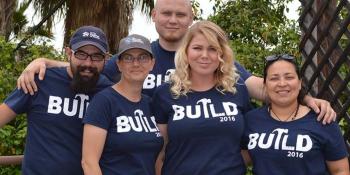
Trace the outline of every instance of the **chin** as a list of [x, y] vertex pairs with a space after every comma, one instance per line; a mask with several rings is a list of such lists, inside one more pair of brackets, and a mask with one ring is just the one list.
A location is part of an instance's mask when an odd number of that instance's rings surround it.
[[166, 41], [175, 42], [180, 41], [181, 40], [181, 36], [180, 38], [177, 34], [168, 34], [163, 37]]

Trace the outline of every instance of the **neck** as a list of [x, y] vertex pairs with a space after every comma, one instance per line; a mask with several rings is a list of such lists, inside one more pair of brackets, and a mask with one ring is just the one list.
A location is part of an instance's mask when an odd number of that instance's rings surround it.
[[214, 87], [216, 83], [213, 76], [211, 77], [199, 76], [195, 76], [191, 75], [190, 82], [191, 80], [191, 89], [197, 91], [205, 91], [210, 89]]
[[123, 96], [129, 100], [133, 102], [139, 102], [141, 99], [142, 84], [132, 84], [129, 82], [122, 80], [119, 81], [119, 82], [112, 86], [114, 90], [115, 90]]
[[170, 42], [165, 40], [161, 38], [159, 38], [159, 42], [162, 48], [168, 51], [175, 51], [179, 48], [181, 41], [181, 40], [174, 42]]
[[287, 121], [294, 120], [298, 114], [299, 110], [299, 104], [296, 100], [293, 104], [287, 106], [283, 106], [272, 103], [271, 102], [270, 109], [270, 115], [274, 118], [281, 121]]

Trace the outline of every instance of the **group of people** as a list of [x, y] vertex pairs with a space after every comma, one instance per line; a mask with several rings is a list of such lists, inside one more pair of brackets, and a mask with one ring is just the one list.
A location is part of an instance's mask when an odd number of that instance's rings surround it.
[[[85, 26], [76, 30], [71, 39], [69, 47], [65, 49], [69, 63], [64, 63], [46, 59], [38, 59], [29, 64], [18, 80], [18, 87], [0, 106], [0, 128], [21, 113], [27, 113], [28, 123], [28, 131], [22, 169], [22, 174], [60, 174], [64, 175], [95, 174], [204, 175], [246, 174], [246, 165], [252, 164], [254, 174], [326, 174], [349, 175], [348, 154], [339, 128], [334, 121], [335, 113], [327, 101], [303, 96], [300, 76], [298, 67], [293, 56], [287, 54], [267, 56], [263, 79], [252, 75], [236, 62], [225, 32], [214, 23], [207, 21], [199, 21], [192, 25], [193, 17], [190, 0], [157, 0], [151, 15], [160, 38], [152, 43], [142, 35], [130, 35], [120, 41], [117, 54], [107, 61], [108, 50], [106, 37], [101, 29], [91, 26]], [[252, 109], [249, 97], [264, 101], [269, 105], [256, 109]], [[319, 120], [323, 117], [323, 124]]]

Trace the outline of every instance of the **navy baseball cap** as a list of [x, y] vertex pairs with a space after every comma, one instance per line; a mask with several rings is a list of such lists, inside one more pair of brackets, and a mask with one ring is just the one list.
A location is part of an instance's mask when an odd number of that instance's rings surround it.
[[152, 55], [153, 56], [151, 48], [151, 44], [149, 40], [143, 36], [141, 35], [136, 34], [132, 34], [120, 40], [117, 56], [118, 54], [119, 56], [126, 51], [130, 49], [139, 48], [137, 49], [142, 49], [146, 51]]
[[72, 36], [69, 43], [72, 50], [76, 51], [79, 48], [88, 45], [92, 45], [96, 47], [102, 51], [104, 53], [106, 53], [108, 50], [108, 45], [105, 33], [99, 28], [92, 26], [85, 26], [78, 28]]

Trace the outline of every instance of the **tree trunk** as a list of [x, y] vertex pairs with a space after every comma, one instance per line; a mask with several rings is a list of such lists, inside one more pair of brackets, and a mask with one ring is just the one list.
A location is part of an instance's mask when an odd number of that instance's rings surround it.
[[15, 10], [16, 4], [16, 0], [0, 0], [0, 36], [4, 36], [5, 40], [8, 41], [11, 32], [12, 26], [12, 17]]
[[127, 0], [69, 0], [67, 3], [67, 7], [68, 7], [66, 16], [65, 27], [64, 45], [68, 46], [70, 37], [74, 30], [83, 25], [92, 25], [101, 28], [106, 34], [108, 41], [110, 53], [115, 53], [117, 45], [119, 44], [119, 40], [124, 37], [128, 34], [128, 30], [132, 20], [133, 1]]

